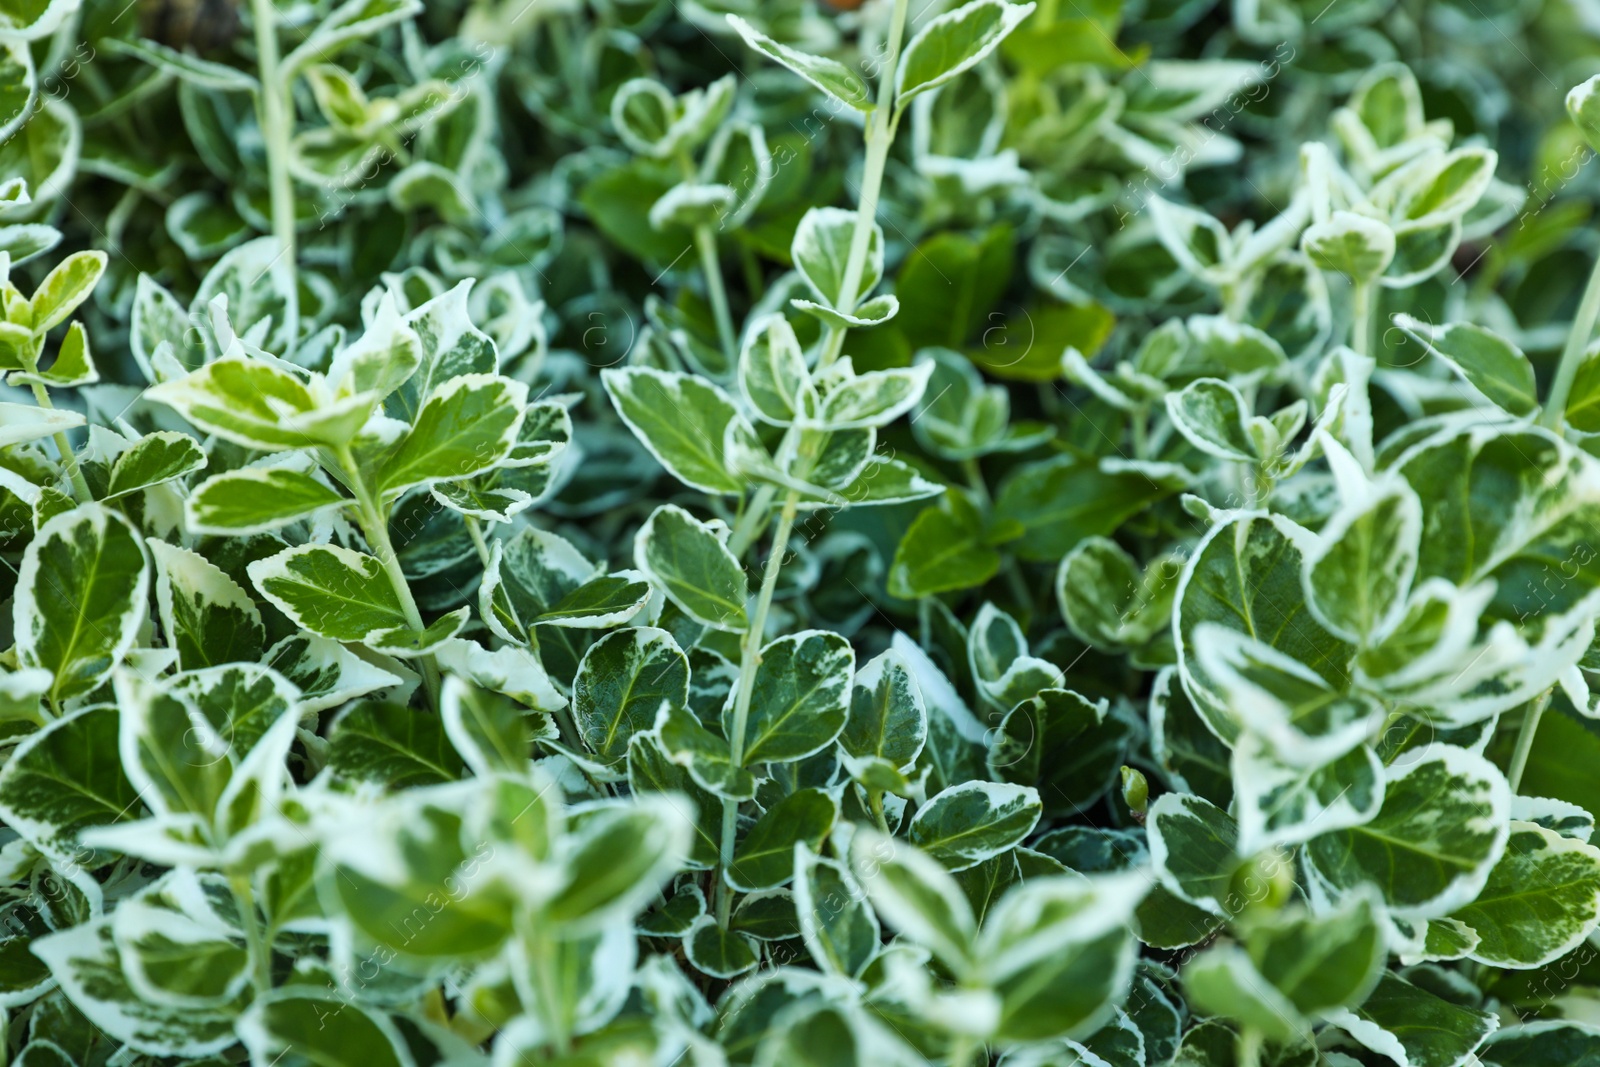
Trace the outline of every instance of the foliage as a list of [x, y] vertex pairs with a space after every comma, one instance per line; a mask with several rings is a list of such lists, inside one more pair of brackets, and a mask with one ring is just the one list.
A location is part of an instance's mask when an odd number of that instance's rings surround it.
[[0, 661], [0, 1034], [7, 1062], [85, 1067], [177, 1061], [366, 1067], [568, 1064], [1445, 1067], [1597, 1063], [1600, 679], [1600, 269], [1585, 284], [1600, 98], [1593, 72], [1599, 28], [1581, 4], [1316, 3], [711, 0], [254, 0], [250, 2], [0, 1], [0, 588], [12, 620]]

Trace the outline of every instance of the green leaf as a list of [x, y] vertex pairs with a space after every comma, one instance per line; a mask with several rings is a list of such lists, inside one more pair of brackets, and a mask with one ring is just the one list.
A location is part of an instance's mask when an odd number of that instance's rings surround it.
[[200, 1058], [216, 1054], [238, 1042], [234, 1030], [235, 1008], [215, 1009], [157, 1003], [138, 996], [128, 980], [125, 965], [114, 942], [111, 927], [110, 915], [70, 927], [33, 942], [33, 950], [47, 965], [63, 991], [89, 1024], [130, 1048], [151, 1056]]
[[405, 789], [454, 781], [463, 774], [463, 762], [448, 740], [440, 716], [386, 701], [367, 700], [350, 705], [329, 727], [328, 764], [336, 773], [352, 780], [375, 783], [391, 789]]
[[1450, 916], [1466, 924], [1478, 937], [1477, 945], [1468, 952], [1468, 957], [1497, 967], [1536, 968], [1562, 957], [1582, 944], [1600, 921], [1600, 849], [1528, 822], [1513, 821], [1504, 851], [1476, 898]]
[[964, 870], [1015, 847], [1031, 833], [1040, 818], [1041, 808], [1038, 792], [1034, 788], [1004, 783], [974, 781], [951, 787], [932, 797], [918, 810], [909, 827], [910, 841], [952, 871]]
[[185, 502], [185, 512], [190, 528], [199, 533], [213, 533], [239, 536], [270, 531], [316, 514], [324, 509], [352, 502], [308, 472], [288, 466], [254, 466], [215, 475], [199, 484]]
[[140, 539], [127, 519], [98, 505], [86, 505], [56, 516], [44, 524], [27, 547], [18, 576], [12, 615], [18, 662], [25, 667], [42, 667], [55, 676], [47, 697], [54, 703], [89, 693], [103, 683], [132, 646], [145, 615], [150, 576]]
[[508, 456], [517, 438], [526, 401], [526, 385], [499, 376], [471, 374], [448, 379], [426, 398], [413, 426], [376, 474], [375, 490], [391, 496], [418, 485], [461, 480], [496, 466]]
[[899, 654], [890, 650], [869, 661], [856, 672], [852, 688], [849, 715], [838, 741], [845, 752], [856, 758], [874, 757], [882, 759], [899, 768], [909, 768], [921, 753], [928, 736], [928, 717], [921, 691], [914, 676]]
[[[958, 350], [975, 336], [997, 325], [993, 316], [1006, 291], [1016, 260], [1016, 235], [1009, 225], [1001, 222], [974, 237], [954, 230], [937, 233], [920, 243], [897, 274], [895, 292], [901, 305], [896, 326], [915, 346], [938, 345]], [[970, 349], [970, 360], [995, 376], [1028, 380], [1051, 380], [1059, 375], [1060, 351], [1041, 353], [1043, 368], [1025, 352], [1015, 351], [1003, 330], [998, 336], [990, 336], [997, 350]], [[1090, 352], [1097, 346], [1085, 343], [1079, 347]]]
[[525, 774], [532, 751], [534, 729], [530, 724], [528, 711], [505, 696], [476, 687], [459, 677], [453, 675], [445, 679], [441, 694], [440, 717], [445, 734], [468, 767], [482, 777], [498, 773]]
[[669, 797], [634, 798], [631, 802], [604, 803], [590, 811], [571, 840], [565, 842], [564, 882], [543, 909], [549, 921], [568, 924], [575, 934], [596, 930], [622, 917], [633, 918], [656, 894], [687, 853], [690, 837], [690, 816]]
[[937, 88], [979, 63], [1034, 10], [1034, 3], [1013, 4], [1000, 0], [975, 0], [958, 9], [941, 15], [928, 22], [905, 47], [896, 72], [896, 106], [901, 107], [918, 94]]
[[1530, 417], [1540, 410], [1533, 366], [1521, 350], [1488, 329], [1468, 323], [1452, 323], [1436, 328], [1407, 315], [1395, 316], [1396, 325], [1447, 364], [1488, 400], [1515, 417]]
[[290, 712], [303, 710], [300, 700], [301, 694], [293, 683], [272, 668], [250, 663], [232, 663], [225, 665], [186, 672], [174, 678], [171, 684], [172, 694], [191, 703], [233, 754], [241, 759], [252, 751], [276, 723]]
[[1567, 425], [1584, 433], [1600, 432], [1600, 351], [1592, 349], [1585, 353], [1578, 366], [1568, 397], [1564, 414]]
[[810, 848], [795, 848], [795, 904], [805, 945], [819, 967], [832, 973], [856, 978], [879, 953], [881, 934], [877, 918], [861, 888], [844, 864], [815, 854]]
[[1241, 862], [1237, 847], [1238, 829], [1233, 817], [1200, 797], [1168, 792], [1151, 804], [1146, 818], [1152, 862], [1162, 885], [1179, 898], [1210, 913], [1223, 916], [1238, 910], [1239, 903], [1230, 887]]
[[848, 357], [835, 363], [818, 377], [817, 385], [823, 397], [819, 421], [833, 431], [881, 427], [911, 410], [921, 398], [932, 369], [931, 364], [921, 363], [909, 368], [894, 368], [856, 374]]
[[844, 293], [845, 274], [856, 227], [857, 212], [824, 207], [810, 209], [801, 219], [794, 233], [791, 254], [796, 269], [816, 297], [825, 307], [846, 313], [876, 287], [883, 274], [884, 241], [881, 229], [875, 223], [869, 235], [864, 268], [855, 292]]
[[324, 445], [336, 447], [347, 444], [366, 421], [372, 406], [371, 398], [354, 397], [334, 405], [319, 405], [306, 385], [289, 372], [263, 362], [231, 356], [208, 364], [189, 375], [157, 385], [144, 393], [147, 399], [170, 406], [195, 426], [233, 442], [264, 451], [279, 451]]
[[295, 72], [312, 60], [329, 60], [348, 44], [376, 34], [382, 30], [420, 14], [423, 10], [422, 0], [347, 0], [323, 19], [306, 39], [283, 60], [283, 70]]
[[1541, 1019], [1503, 1027], [1490, 1035], [1483, 1047], [1487, 1061], [1507, 1067], [1565, 1067], [1570, 1064], [1588, 1067], [1600, 1056], [1600, 1034], [1591, 1024], [1555, 1019]]
[[1281, 517], [1247, 513], [1233, 516], [1211, 528], [1192, 553], [1179, 580], [1174, 625], [1179, 670], [1184, 689], [1207, 726], [1226, 742], [1235, 739], [1241, 723], [1232, 703], [1233, 697], [1195, 656], [1195, 632], [1206, 622], [1244, 632], [1325, 680], [1321, 688], [1331, 693], [1342, 689], [1349, 672], [1350, 646], [1333, 638], [1307, 616], [1298, 528]]
[[[808, 630], [778, 638], [762, 647], [752, 686], [742, 765], [799, 760], [830, 745], [839, 735], [848, 717], [851, 681], [854, 671], [854, 650], [845, 638], [829, 631]], [[732, 736], [732, 703], [723, 712], [724, 731]]]
[[581, 592], [595, 577], [596, 567], [569, 542], [555, 534], [527, 526], [509, 540], [494, 542], [479, 593], [480, 614], [495, 633], [505, 640], [521, 644], [536, 644], [536, 625], [543, 620], [569, 625], [592, 620], [567, 613], [555, 614], [555, 608], [575, 596], [591, 607], [594, 601]]
[[687, 705], [690, 673], [687, 658], [669, 633], [649, 626], [619, 630], [594, 643], [584, 655], [573, 683], [572, 712], [580, 738], [603, 764], [617, 769], [623, 762], [633, 735], [652, 729], [663, 702], [679, 708]]
[[779, 63], [834, 99], [858, 111], [869, 112], [875, 108], [867, 85], [853, 70], [838, 61], [806, 53], [779, 43], [761, 33], [740, 17], [730, 14], [726, 19], [750, 47]]
[[1241, 940], [1257, 972], [1302, 1013], [1313, 1017], [1339, 1007], [1354, 1007], [1364, 1001], [1377, 982], [1387, 956], [1380, 906], [1369, 896], [1355, 898], [1346, 905], [1320, 915], [1298, 908], [1252, 918], [1241, 932]]
[[1383, 274], [1395, 257], [1396, 241], [1393, 229], [1382, 221], [1348, 211], [1333, 211], [1328, 219], [1308, 227], [1301, 237], [1301, 248], [1318, 268], [1338, 272], [1359, 283], [1367, 283]]
[[874, 830], [862, 828], [853, 833], [850, 848], [850, 871], [865, 890], [878, 914], [908, 940], [927, 948], [957, 976], [974, 972], [977, 923], [966, 899], [954, 877], [941, 865], [917, 849]]
[[694, 781], [687, 770], [671, 761], [654, 736], [641, 733], [630, 742], [628, 760], [628, 784], [634, 794], [666, 794], [688, 799], [694, 813], [693, 828], [685, 864], [689, 868], [703, 870], [716, 866], [720, 857], [721, 806], [717, 798]]
[[1024, 531], [1015, 544], [1015, 551], [1023, 560], [1056, 562], [1083, 538], [1108, 535], [1152, 504], [1170, 495], [1179, 485], [1167, 474], [1117, 466], [1108, 462], [1085, 462], [1071, 456], [1063, 456], [1018, 467], [1002, 482], [997, 495], [993, 519], [997, 523], [1017, 522]]
[[404, 627], [409, 623], [383, 565], [376, 558], [334, 545], [301, 545], [250, 564], [246, 570], [258, 591], [297, 624], [317, 635], [341, 641], [360, 641], [373, 631]]
[[712, 916], [702, 916], [684, 937], [684, 950], [688, 961], [703, 974], [716, 979], [731, 979], [754, 968], [760, 960], [754, 940], [742, 934], [721, 928]]
[[110, 500], [178, 478], [204, 468], [207, 464], [207, 457], [196, 441], [187, 434], [170, 431], [159, 431], [141, 438], [117, 457], [112, 467], [109, 484], [104, 499]]
[[772, 315], [748, 333], [740, 355], [738, 378], [741, 393], [757, 417], [776, 425], [787, 426], [797, 420], [810, 420], [815, 418], [820, 403], [800, 344], [787, 320], [782, 315]]
[[1492, 182], [1498, 159], [1497, 152], [1481, 147], [1462, 147], [1444, 153], [1426, 154], [1407, 167], [1398, 216], [1415, 227], [1431, 226], [1460, 221], [1480, 200]]
[[32, 326], [35, 336], [41, 336], [64, 321], [86, 300], [97, 284], [107, 265], [107, 254], [100, 251], [80, 251], [72, 254], [51, 270], [36, 290], [31, 300]]
[[747, 579], [742, 567], [715, 531], [675, 505], [663, 505], [653, 513], [635, 537], [635, 565], [685, 613], [701, 624], [725, 631], [740, 632], [747, 628], [746, 601], [748, 597]]
[[772, 805], [740, 841], [725, 877], [729, 885], [743, 893], [776, 887], [787, 883], [796, 875], [796, 847], [802, 845], [811, 850], [817, 849], [833, 827], [838, 815], [838, 805], [826, 791], [813, 788], [798, 790]]
[[1253, 638], [1210, 622], [1195, 628], [1193, 644], [1196, 663], [1230, 703], [1233, 720], [1266, 739], [1279, 759], [1291, 766], [1316, 767], [1340, 757], [1371, 738], [1381, 725], [1386, 710], [1371, 698], [1334, 689], [1311, 668]]
[[1089, 537], [1078, 543], [1062, 560], [1056, 576], [1056, 598], [1064, 619], [1074, 636], [1099, 650], [1113, 652], [1143, 645], [1164, 636], [1169, 629], [1172, 601], [1181, 564], [1169, 555], [1153, 560], [1142, 574], [1134, 558], [1108, 537]]
[[1470, 1055], [1498, 1026], [1498, 1018], [1486, 1012], [1465, 1007], [1434, 995], [1396, 975], [1385, 972], [1373, 993], [1356, 1009], [1330, 1013], [1330, 1020], [1367, 1048], [1413, 1067], [1452, 1067], [1469, 1062]]
[[676, 763], [684, 767], [696, 784], [720, 797], [733, 800], [747, 800], [755, 796], [756, 782], [754, 775], [743, 767], [734, 765], [730, 746], [724, 738], [710, 730], [688, 709], [669, 704], [662, 706], [656, 720], [655, 729], [661, 749]]
[[471, 609], [465, 606], [440, 616], [431, 623], [419, 629], [409, 624], [373, 630], [363, 637], [363, 643], [375, 651], [399, 658], [408, 659], [431, 654], [456, 637], [467, 623]]
[[1307, 606], [1326, 629], [1343, 640], [1362, 645], [1391, 631], [1404, 608], [1416, 570], [1422, 532], [1422, 506], [1416, 494], [1401, 479], [1385, 479], [1363, 497], [1348, 502], [1326, 522], [1314, 546], [1304, 556]]
[[63, 388], [96, 383], [100, 377], [89, 350], [86, 332], [81, 323], [75, 322], [70, 325], [50, 368], [37, 374], [19, 370], [7, 376], [8, 384], [19, 385], [35, 383], [49, 387]]
[[119, 739], [124, 770], [146, 804], [157, 815], [193, 815], [209, 822], [232, 775], [232, 766], [227, 757], [226, 743], [188, 701], [124, 674], [117, 679], [116, 692], [121, 713]]
[[1189, 1003], [1202, 1014], [1232, 1020], [1274, 1041], [1286, 1041], [1310, 1032], [1309, 1026], [1289, 999], [1260, 974], [1245, 951], [1230, 943], [1206, 949], [1188, 962], [1183, 970], [1183, 989]]
[[141, 38], [131, 40], [108, 38], [106, 44], [115, 52], [138, 58], [164, 72], [169, 73], [202, 89], [215, 92], [257, 92], [260, 84], [250, 74], [224, 64], [206, 60], [173, 48], [156, 40]]
[[328, 1067], [407, 1067], [413, 1061], [403, 1034], [388, 1017], [340, 998], [336, 992], [289, 985], [255, 1001], [239, 1020], [239, 1036], [255, 1062], [271, 1062], [291, 1052], [305, 1061]]
[[1038, 786], [1046, 815], [1070, 816], [1098, 799], [1110, 786], [1118, 766], [1122, 763], [1130, 733], [1129, 724], [1120, 716], [1106, 714], [1105, 702], [1093, 703], [1074, 691], [1048, 686], [1007, 711], [994, 735], [988, 757], [989, 772], [999, 779]]
[[1008, 1042], [1031, 1042], [1058, 1038], [1085, 1039], [1111, 1020], [1117, 1005], [1127, 998], [1137, 953], [1132, 931], [1132, 917], [1150, 884], [1143, 872], [1087, 876], [1071, 875], [1031, 878], [1007, 893], [987, 916], [975, 949], [984, 982], [1000, 998], [1001, 1006], [995, 1037]]
[[621, 418], [663, 467], [685, 484], [709, 493], [735, 494], [743, 490], [744, 482], [732, 473], [725, 452], [725, 442], [730, 432], [748, 441], [756, 441], [755, 431], [728, 396], [715, 385], [691, 375], [670, 373], [645, 367], [603, 370], [601, 379]]
[[1383, 798], [1384, 771], [1382, 762], [1370, 746], [1364, 744], [1326, 763], [1303, 766], [1284, 760], [1272, 742], [1258, 734], [1246, 732], [1236, 741], [1232, 759], [1235, 813], [1239, 823], [1239, 851], [1247, 855], [1275, 845], [1297, 844], [1318, 833], [1363, 824], [1377, 814]]
[[56, 409], [43, 409], [30, 404], [0, 402], [0, 447], [33, 441], [85, 425], [85, 419], [82, 415], [74, 412]]
[[1595, 76], [1576, 86], [1567, 94], [1565, 102], [1568, 113], [1590, 146], [1600, 145], [1600, 76]]
[[1203, 378], [1191, 383], [1179, 392], [1168, 394], [1165, 403], [1174, 426], [1195, 448], [1218, 458], [1239, 462], [1255, 463], [1265, 459], [1247, 428], [1252, 415], [1239, 392], [1227, 382], [1211, 378]]
[[59, 719], [21, 741], [0, 772], [0, 819], [45, 854], [64, 858], [81, 852], [77, 834], [86, 829], [108, 825], [131, 816], [139, 801], [139, 793], [123, 773], [119, 752], [119, 716], [115, 707], [99, 706]]
[[983, 585], [999, 571], [1002, 555], [987, 542], [977, 511], [955, 490], [945, 495], [940, 505], [926, 508], [917, 515], [897, 546], [889, 572], [888, 591], [894, 596], [911, 599]]
[[1471, 901], [1481, 891], [1506, 845], [1510, 795], [1503, 775], [1484, 758], [1454, 746], [1434, 744], [1404, 765], [1390, 768], [1382, 806], [1373, 820], [1362, 825], [1318, 835], [1307, 842], [1302, 855], [1326, 895], [1337, 900], [1372, 884], [1382, 893], [1391, 911], [1402, 918], [1442, 916]]

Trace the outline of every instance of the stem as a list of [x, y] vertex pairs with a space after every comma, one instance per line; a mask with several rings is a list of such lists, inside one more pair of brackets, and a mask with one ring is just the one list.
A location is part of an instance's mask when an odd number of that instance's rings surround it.
[[487, 569], [490, 562], [490, 551], [483, 535], [481, 527], [476, 518], [466, 514], [464, 518], [466, 528], [471, 538], [482, 565]]
[[715, 234], [708, 224], [699, 224], [694, 231], [695, 240], [702, 263], [702, 267], [723, 353], [730, 366], [734, 366], [738, 357], [737, 342], [726, 292], [721, 272]]
[[728, 544], [729, 551], [737, 558], [741, 559], [766, 523], [769, 509], [776, 494], [776, 487], [770, 484], [764, 484], [752, 496], [744, 513], [740, 515], [730, 533]]
[[[719, 259], [715, 232], [709, 224], [702, 223], [694, 227], [693, 233], [724, 357], [731, 367], [735, 365], [738, 354], [737, 343]], [[695, 167], [687, 151], [678, 153], [679, 168], [688, 183], [697, 179]]]
[[272, 226], [280, 251], [271, 268], [278, 273], [286, 301], [285, 308], [286, 358], [293, 355], [299, 330], [298, 299], [296, 272], [296, 224], [292, 183], [287, 164], [291, 148], [291, 132], [286, 89], [279, 59], [276, 14], [272, 0], [251, 0], [260, 79], [259, 118], [268, 165]]
[[1352, 332], [1352, 348], [1359, 356], [1371, 356], [1371, 338], [1375, 308], [1372, 290], [1374, 285], [1369, 281], [1356, 281], [1354, 285], [1354, 322]]
[[1259, 1030], [1250, 1026], [1245, 1026], [1239, 1034], [1237, 1042], [1237, 1062], [1240, 1067], [1259, 1067], [1263, 1040], [1263, 1036]]
[[1548, 690], [1530, 704], [1520, 726], [1515, 747], [1508, 771], [1508, 781], [1512, 793], [1516, 794], [1519, 789], [1539, 723], [1552, 698], [1552, 692]]
[[1600, 314], [1600, 257], [1596, 258], [1579, 309], [1570, 329], [1553, 384], [1539, 421], [1541, 425], [1551, 429], [1559, 429], [1562, 425], [1567, 400], [1578, 369], [1594, 331], [1597, 318]]
[[[791, 489], [786, 498], [776, 526], [757, 601], [741, 649], [741, 660], [729, 740], [731, 764], [735, 767], [742, 766], [745, 741], [756, 670], [761, 660], [762, 637], [798, 508], [799, 494]], [[723, 804], [720, 850], [720, 867], [717, 880], [717, 909], [719, 925], [726, 927], [731, 912], [732, 894], [723, 876], [733, 859], [739, 802], [725, 797]]]
[[564, 1053], [570, 1049], [571, 1041], [566, 1019], [558, 1006], [562, 1002], [561, 985], [551, 964], [551, 944], [543, 924], [536, 920], [529, 923], [525, 935], [527, 948], [532, 958], [532, 972], [538, 986], [541, 1014], [557, 1051]]
[[961, 461], [961, 469], [969, 487], [983, 508], [987, 509], [992, 501], [977, 458], [970, 457]]
[[[858, 302], [889, 150], [898, 124], [899, 109], [894, 106], [895, 78], [910, 0], [894, 0], [884, 64], [879, 73], [877, 105], [865, 130], [866, 151], [855, 227], [839, 295], [839, 311], [849, 313], [855, 310]], [[830, 327], [824, 348], [819, 358], [818, 369], [824, 369], [837, 359], [842, 349], [845, 331]]]
[[[79, 504], [90, 502], [93, 497], [65, 431], [57, 431], [52, 435], [72, 485], [74, 498]], [[44, 410], [55, 410], [45, 387], [36, 381], [31, 386], [37, 405]]]
[[257, 998], [271, 991], [270, 947], [263, 935], [257, 915], [253, 890], [246, 874], [232, 873], [228, 879], [239, 911], [250, 963], [252, 987]]
[[885, 835], [893, 835], [888, 825], [883, 803], [882, 790], [872, 789], [868, 791], [869, 808], [874, 816], [878, 826]]
[[956, 1035], [952, 1040], [948, 1060], [949, 1067], [970, 1067], [974, 1054], [977, 1050], [977, 1045], [969, 1035]]
[[[408, 625], [419, 631], [425, 628], [421, 615], [389, 536], [386, 522], [377, 503], [371, 495], [349, 448], [345, 445], [336, 454], [358, 505], [358, 522], [370, 548], [379, 559], [395, 592]], [[416, 660], [432, 707], [439, 707], [440, 681], [438, 670], [431, 655], [425, 655]]]

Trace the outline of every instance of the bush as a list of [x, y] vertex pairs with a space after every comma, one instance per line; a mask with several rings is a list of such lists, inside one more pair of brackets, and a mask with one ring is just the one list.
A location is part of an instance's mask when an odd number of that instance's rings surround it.
[[1577, 6], [1173, 2], [578, 0], [58, 0], [0, 5], [0, 371], [0, 548], [13, 625], [0, 686], [0, 996], [8, 1061], [97, 1067], [170, 1061], [366, 1067], [586, 1064], [1208, 1067], [1600, 1064], [1596, 969], [1600, 618], [1600, 269], [1588, 281], [1597, 87], [1592, 33]]

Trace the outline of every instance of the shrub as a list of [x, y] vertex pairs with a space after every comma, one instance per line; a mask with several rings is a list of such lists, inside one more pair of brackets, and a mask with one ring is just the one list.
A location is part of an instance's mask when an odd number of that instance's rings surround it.
[[1600, 920], [1599, 719], [1600, 515], [1600, 268], [1585, 287], [1598, 83], [1555, 93], [1593, 68], [1587, 27], [1566, 10], [1415, 4], [1102, 3], [540, 0], [58, 0], [0, 5], [0, 371], [0, 535], [12, 624], [0, 682], [0, 989], [6, 1058], [30, 1067], [171, 1061], [369, 1067], [553, 1064], [842, 1065], [1548, 1065], [1600, 1063], [1591, 939]]

